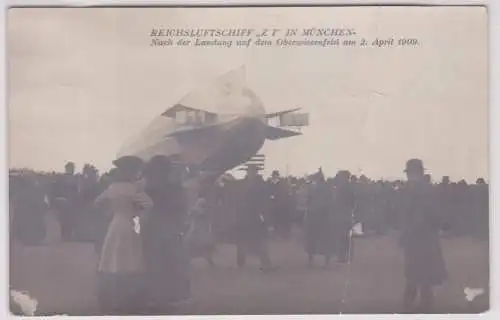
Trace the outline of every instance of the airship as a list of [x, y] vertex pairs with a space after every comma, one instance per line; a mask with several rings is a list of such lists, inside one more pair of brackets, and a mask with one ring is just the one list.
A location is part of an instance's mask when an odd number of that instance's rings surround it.
[[[292, 129], [283, 125], [275, 126], [269, 124], [271, 119], [293, 114], [301, 108], [296, 108], [267, 113], [262, 101], [247, 85], [245, 66], [226, 73], [190, 92], [177, 103], [169, 107], [152, 121], [148, 126], [121, 149], [117, 156], [136, 156], [146, 162], [156, 155], [164, 155], [192, 170], [198, 172], [208, 172], [219, 175], [251, 159], [261, 148], [266, 140], [276, 140], [301, 135], [300, 131]], [[294, 126], [306, 125], [302, 123]]]

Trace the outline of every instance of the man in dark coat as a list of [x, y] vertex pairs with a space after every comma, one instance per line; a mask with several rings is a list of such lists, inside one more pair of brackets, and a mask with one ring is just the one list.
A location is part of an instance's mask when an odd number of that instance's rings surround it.
[[47, 205], [44, 200], [45, 195], [43, 188], [34, 176], [28, 176], [21, 175], [10, 177], [10, 190], [9, 194], [11, 207], [11, 234], [13, 238], [26, 245], [38, 245], [42, 243], [46, 235], [45, 217], [48, 211]]
[[269, 207], [272, 224], [276, 232], [280, 235], [286, 237], [288, 236], [291, 230], [291, 216], [292, 212], [291, 199], [288, 188], [285, 181], [281, 179], [278, 171], [273, 171], [271, 179], [268, 184], [269, 195]]
[[429, 311], [433, 304], [433, 287], [442, 283], [447, 275], [441, 248], [439, 234], [440, 228], [444, 226], [444, 219], [440, 218], [440, 213], [437, 209], [435, 195], [432, 191], [430, 185], [425, 181], [423, 162], [419, 159], [412, 159], [407, 162], [405, 171], [408, 178], [408, 183], [405, 195], [402, 216], [402, 224], [401, 245], [404, 251], [406, 286], [404, 297], [404, 305], [407, 310], [411, 308], [416, 299], [418, 293], [420, 293], [419, 309], [423, 312]]
[[75, 166], [73, 162], [68, 162], [65, 167], [65, 173], [59, 177], [52, 187], [51, 204], [52, 208], [56, 211], [61, 227], [62, 238], [66, 241], [72, 241], [75, 235], [75, 215], [78, 193], [77, 177], [75, 175]]
[[235, 226], [236, 214], [238, 210], [237, 205], [238, 201], [237, 196], [238, 191], [234, 186], [238, 184], [232, 177], [228, 178], [224, 176], [219, 179], [218, 184], [215, 188], [214, 193], [214, 208], [212, 218], [212, 224], [215, 241], [219, 243], [233, 244], [235, 243], [236, 233]]
[[102, 224], [106, 223], [103, 218], [105, 215], [93, 205], [95, 200], [105, 189], [101, 189], [99, 183], [99, 177], [97, 169], [93, 166], [89, 164], [85, 164], [83, 169], [82, 176], [79, 177], [79, 191], [78, 195], [75, 222], [77, 225], [77, 229], [79, 232], [79, 239], [85, 241], [91, 241], [95, 243], [98, 237], [98, 231]]
[[254, 254], [258, 256], [262, 265], [261, 270], [265, 272], [272, 270], [267, 243], [267, 226], [265, 225], [263, 215], [265, 211], [266, 196], [265, 193], [265, 183], [262, 178], [258, 173], [256, 166], [249, 166], [246, 177], [238, 183], [238, 190], [239, 198], [238, 211], [236, 219], [236, 233], [237, 261], [239, 268], [244, 266], [247, 254]]
[[353, 192], [350, 185], [350, 172], [342, 170], [338, 172], [335, 178], [334, 201], [333, 217], [335, 229], [337, 254], [339, 262], [343, 263], [348, 261], [352, 244], [351, 242], [350, 233], [354, 223], [353, 215], [355, 203], [354, 193]]
[[331, 256], [335, 254], [336, 242], [332, 216], [333, 205], [332, 200], [332, 190], [325, 179], [321, 169], [310, 178], [315, 182], [312, 185], [307, 201], [306, 228], [306, 252], [308, 255], [308, 266], [312, 266], [315, 255], [322, 255], [325, 259], [325, 268], [329, 263]]
[[437, 202], [438, 207], [439, 205], [439, 210], [442, 216], [446, 217], [447, 221], [452, 221], [454, 217], [454, 212], [453, 193], [452, 186], [450, 182], [449, 176], [443, 176], [442, 180], [436, 187], [437, 195], [438, 197]]

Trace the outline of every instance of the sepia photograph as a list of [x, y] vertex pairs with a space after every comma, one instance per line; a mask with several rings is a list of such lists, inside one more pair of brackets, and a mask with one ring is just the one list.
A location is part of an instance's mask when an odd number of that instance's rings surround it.
[[25, 316], [356, 314], [478, 314], [490, 310], [488, 11], [485, 6], [215, 6], [193, 7], [14, 7], [7, 10], [6, 39], [7, 73], [9, 290], [11, 314]]

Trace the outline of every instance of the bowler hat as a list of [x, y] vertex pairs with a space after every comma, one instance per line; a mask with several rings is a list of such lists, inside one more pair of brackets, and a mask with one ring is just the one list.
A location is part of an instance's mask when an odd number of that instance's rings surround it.
[[405, 172], [413, 172], [417, 171], [421, 172], [425, 171], [425, 169], [423, 165], [423, 161], [419, 159], [413, 158], [415, 159], [411, 159], [406, 162], [406, 167], [404, 171]]

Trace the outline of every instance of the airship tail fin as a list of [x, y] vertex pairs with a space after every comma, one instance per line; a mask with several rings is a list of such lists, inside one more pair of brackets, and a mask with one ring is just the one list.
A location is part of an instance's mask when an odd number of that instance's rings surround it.
[[272, 140], [276, 140], [289, 137], [300, 135], [303, 133], [291, 130], [279, 128], [267, 125], [265, 129], [265, 135], [266, 139]]

